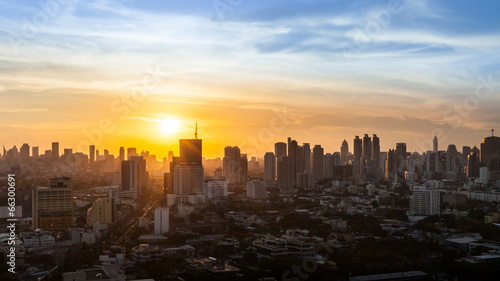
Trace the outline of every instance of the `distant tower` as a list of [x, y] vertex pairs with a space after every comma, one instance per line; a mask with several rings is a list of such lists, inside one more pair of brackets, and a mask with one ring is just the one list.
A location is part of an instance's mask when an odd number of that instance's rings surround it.
[[341, 163], [347, 163], [347, 156], [349, 152], [348, 144], [346, 140], [344, 138], [344, 140], [341, 147]]
[[198, 139], [198, 133], [197, 126], [197, 122], [196, 120], [195, 127], [195, 131], [194, 136], [195, 134], [195, 139]]
[[433, 152], [436, 153], [438, 152], [438, 139], [436, 135], [433, 140]]

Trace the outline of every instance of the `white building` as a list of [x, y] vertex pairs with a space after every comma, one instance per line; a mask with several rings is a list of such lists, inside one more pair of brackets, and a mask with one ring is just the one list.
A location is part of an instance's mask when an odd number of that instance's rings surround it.
[[228, 184], [227, 180], [211, 180], [204, 183], [204, 195], [208, 198], [206, 199], [211, 199], [219, 197], [226, 197], [228, 194]]
[[488, 182], [488, 167], [481, 167], [479, 172], [480, 176], [479, 181], [484, 185], [486, 185]]
[[410, 213], [413, 215], [423, 215], [425, 216], [440, 215], [440, 195], [439, 191], [421, 188], [413, 190], [413, 194], [410, 198]]
[[267, 192], [266, 187], [264, 182], [260, 180], [253, 180], [247, 182], [247, 197], [255, 199], [262, 199], [267, 197]]
[[169, 209], [167, 208], [156, 208], [154, 212], [154, 233], [157, 235], [161, 235], [168, 232], [169, 230]]

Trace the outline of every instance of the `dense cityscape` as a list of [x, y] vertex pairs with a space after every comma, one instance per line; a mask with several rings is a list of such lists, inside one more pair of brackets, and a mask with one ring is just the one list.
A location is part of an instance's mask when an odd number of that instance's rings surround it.
[[[260, 157], [250, 157], [236, 146], [226, 146], [223, 158], [205, 159], [202, 153], [202, 140], [196, 130], [193, 139], [180, 139], [178, 154], [171, 151], [162, 158], [134, 148], [120, 147], [118, 157], [90, 145], [88, 154], [60, 148], [58, 142], [52, 142], [52, 149], [40, 153], [38, 147], [25, 143], [20, 147], [4, 148], [1, 157], [2, 212], [2, 280], [205, 280], [466, 280], [456, 278], [477, 277], [489, 280], [497, 276], [500, 263], [500, 155], [500, 138], [493, 135], [484, 138], [479, 148], [464, 146], [459, 152], [453, 143], [443, 150], [436, 135], [432, 141], [433, 149], [422, 153], [406, 151], [406, 143], [398, 143], [386, 152], [380, 151], [380, 138], [376, 135], [355, 136], [351, 143], [344, 139], [339, 151], [327, 153], [320, 145], [300, 144], [294, 139], [276, 143], [273, 150]], [[16, 178], [16, 215], [10, 214], [8, 195], [10, 178]], [[15, 240], [15, 274], [8, 269], [11, 240]], [[12, 217], [16, 220], [15, 238], [10, 234]]]

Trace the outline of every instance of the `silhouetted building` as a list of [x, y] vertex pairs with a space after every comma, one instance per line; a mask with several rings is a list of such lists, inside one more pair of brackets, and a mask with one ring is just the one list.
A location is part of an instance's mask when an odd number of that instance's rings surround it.
[[90, 145], [89, 148], [89, 157], [90, 165], [93, 166], [96, 158], [95, 157], [95, 147], [94, 145]]
[[59, 158], [59, 143], [57, 142], [53, 142], [52, 145], [52, 160], [58, 160]]
[[316, 145], [313, 149], [313, 166], [312, 168], [315, 179], [316, 180], [322, 180], [324, 177], [323, 171], [324, 153], [324, 149], [320, 146], [322, 145]]
[[73, 182], [71, 178], [65, 177], [61, 177], [59, 178], [54, 178], [49, 180], [49, 187], [41, 187], [37, 186], [33, 189], [32, 200], [33, 223], [32, 227], [34, 230], [38, 228], [49, 231], [63, 231], [72, 226], [73, 224], [73, 198], [72, 194]]
[[500, 172], [500, 137], [493, 136], [492, 132], [492, 136], [484, 138], [481, 144], [480, 149], [480, 161], [488, 167], [488, 170], [492, 173]]
[[275, 181], [276, 175], [276, 159], [274, 153], [270, 152], [267, 152], [264, 157], [264, 179], [266, 184], [269, 185], [273, 185]]
[[343, 143], [342, 141], [341, 152], [341, 163], [343, 164], [347, 163], [347, 157], [349, 153], [349, 150], [347, 141], [344, 139]]

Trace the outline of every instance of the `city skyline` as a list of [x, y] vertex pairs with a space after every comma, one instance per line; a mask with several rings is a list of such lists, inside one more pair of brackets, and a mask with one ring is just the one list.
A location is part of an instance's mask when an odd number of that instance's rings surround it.
[[[32, 3], [28, 1], [5, 1], [1, 3], [1, 40], [0, 116], [3, 133], [0, 143], [8, 147], [35, 142], [43, 152], [55, 140], [65, 147], [84, 152], [79, 146], [93, 144], [100, 150], [107, 148], [116, 156], [118, 147], [140, 147], [157, 155], [166, 155], [170, 150], [177, 151], [177, 139], [192, 137], [194, 121], [198, 120], [200, 138], [204, 138], [204, 154], [208, 157], [221, 157], [225, 145], [237, 145], [246, 153], [245, 147], [256, 149], [261, 157], [277, 143], [291, 136], [302, 136], [297, 141], [321, 145], [328, 152], [339, 151], [343, 140], [359, 135], [376, 133], [381, 139], [381, 151], [387, 151], [400, 141], [408, 144], [408, 151], [432, 150], [432, 139], [436, 133], [440, 136], [440, 145], [476, 146], [500, 123], [496, 117], [498, 101], [498, 44], [500, 36], [496, 28], [495, 2], [471, 5], [464, 1], [450, 3], [443, 1], [373, 1], [350, 2], [297, 0], [293, 1], [236, 1], [232, 7], [224, 1], [195, 1], [188, 4], [171, 1], [64, 1]], [[249, 144], [252, 139], [257, 140], [257, 145]], [[227, 6], [213, 5], [220, 2]]]

